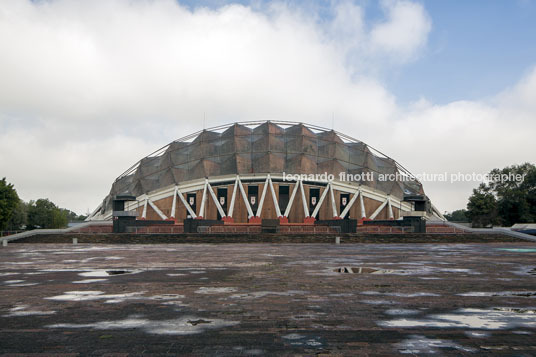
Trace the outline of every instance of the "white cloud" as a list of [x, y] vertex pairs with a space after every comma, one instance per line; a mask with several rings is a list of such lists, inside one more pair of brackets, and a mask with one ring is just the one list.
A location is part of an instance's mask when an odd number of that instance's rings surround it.
[[[349, 2], [333, 4], [333, 22], [323, 23], [309, 13], [280, 3], [263, 9], [231, 4], [214, 10], [202, 8], [190, 10], [171, 0], [139, 1], [117, 0], [77, 1], [59, 0], [38, 2], [6, 0], [0, 9], [0, 160], [1, 175], [14, 183], [24, 200], [48, 197], [60, 205], [82, 213], [97, 206], [108, 191], [114, 178], [146, 154], [178, 138], [202, 128], [204, 112], [207, 127], [242, 120], [273, 119], [301, 121], [330, 127], [333, 112], [336, 128], [374, 146], [392, 156], [413, 171], [483, 170], [526, 160], [513, 143], [521, 143], [530, 135], [530, 131], [512, 133], [504, 117], [528, 128], [533, 128], [535, 82], [533, 73], [517, 86], [506, 91], [490, 102], [455, 102], [441, 107], [424, 101], [409, 108], [397, 106], [395, 97], [375, 78], [373, 64], [398, 65], [416, 57], [426, 42], [431, 23], [422, 5], [406, 1], [384, 2], [385, 20], [376, 24], [366, 23], [364, 13], [366, 9]], [[425, 185], [439, 208], [452, 209], [464, 206], [468, 187]]]
[[425, 45], [428, 34], [431, 29], [431, 21], [429, 17], [421, 4], [407, 1], [384, 0], [382, 4], [387, 15], [387, 20], [373, 27], [370, 34], [370, 38], [372, 50], [387, 54], [400, 61], [405, 61], [415, 56], [420, 49]]
[[[390, 152], [398, 153], [396, 158], [417, 174], [422, 171], [432, 173], [441, 173], [446, 171], [450, 173], [487, 173], [494, 168], [500, 168], [515, 164], [530, 162], [534, 163], [534, 154], [536, 150], [536, 143], [533, 139], [533, 134], [536, 130], [536, 106], [533, 101], [536, 96], [536, 67], [520, 80], [518, 84], [488, 100], [476, 101], [459, 101], [440, 106], [422, 101], [400, 114], [401, 117], [392, 128], [397, 134], [392, 141], [386, 142], [383, 146]], [[475, 182], [461, 182], [456, 184], [436, 182], [425, 183], [426, 191], [437, 203], [440, 208], [447, 210], [464, 208], [473, 188], [479, 185]]]

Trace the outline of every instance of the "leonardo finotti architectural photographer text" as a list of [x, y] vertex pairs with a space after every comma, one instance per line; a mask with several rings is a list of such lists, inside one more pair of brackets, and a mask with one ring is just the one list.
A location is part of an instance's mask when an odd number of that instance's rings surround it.
[[462, 172], [452, 173], [445, 172], [441, 173], [423, 173], [412, 176], [401, 173], [381, 173], [369, 171], [360, 173], [352, 174], [341, 172], [337, 175], [329, 174], [327, 172], [320, 174], [288, 174], [283, 171], [283, 181], [295, 181], [299, 180], [306, 181], [332, 181], [336, 180], [354, 182], [371, 182], [376, 180], [385, 182], [392, 181], [408, 181], [431, 182], [448, 182], [452, 183], [461, 182], [494, 182], [498, 183], [515, 182], [521, 183], [524, 179], [525, 175], [511, 173], [507, 174], [501, 174], [463, 173]]

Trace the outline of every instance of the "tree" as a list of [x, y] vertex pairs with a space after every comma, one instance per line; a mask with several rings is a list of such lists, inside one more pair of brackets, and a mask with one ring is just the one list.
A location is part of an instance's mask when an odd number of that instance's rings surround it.
[[20, 230], [26, 228], [27, 218], [28, 204], [21, 200], [19, 200], [7, 225], [7, 230]]
[[67, 209], [61, 208], [62, 213], [67, 217], [68, 222], [83, 222], [87, 217], [88, 216], [82, 215], [78, 215], [74, 212]]
[[473, 195], [469, 198], [469, 202], [467, 205], [467, 216], [472, 222], [474, 227], [486, 227], [497, 223], [497, 202], [489, 187], [484, 184], [480, 184], [479, 188], [473, 190]]
[[[536, 222], [536, 165], [525, 163], [520, 165], [514, 165], [501, 169], [495, 169], [490, 172], [490, 177], [499, 179], [492, 179], [489, 183], [480, 185], [478, 189], [473, 190], [473, 194], [469, 199], [467, 216], [472, 220], [474, 225], [479, 226], [493, 224], [501, 224], [505, 226], [510, 226], [516, 223], [523, 223]], [[521, 181], [514, 178], [517, 177], [522, 177]]]
[[5, 229], [13, 213], [13, 212], [19, 201], [19, 198], [13, 184], [7, 183], [5, 176], [0, 182], [0, 229]]
[[455, 210], [450, 213], [446, 213], [444, 216], [448, 221], [461, 222], [468, 222], [467, 211], [464, 209], [458, 209], [460, 210]]
[[66, 227], [68, 222], [67, 215], [53, 203], [47, 199], [39, 199], [36, 201], [30, 201], [28, 209], [28, 216], [27, 227], [28, 229], [41, 228], [61, 228]]

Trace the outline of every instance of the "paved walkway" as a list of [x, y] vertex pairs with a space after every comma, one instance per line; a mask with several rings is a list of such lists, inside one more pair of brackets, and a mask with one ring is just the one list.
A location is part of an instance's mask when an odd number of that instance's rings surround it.
[[457, 355], [489, 353], [505, 355], [536, 355], [536, 244], [520, 243], [456, 244], [242, 244], [208, 245], [203, 244], [127, 245], [10, 244], [0, 250], [0, 355], [15, 353], [38, 353], [70, 355], [102, 355], [116, 353], [127, 355], [347, 355], [391, 355], [400, 353]]

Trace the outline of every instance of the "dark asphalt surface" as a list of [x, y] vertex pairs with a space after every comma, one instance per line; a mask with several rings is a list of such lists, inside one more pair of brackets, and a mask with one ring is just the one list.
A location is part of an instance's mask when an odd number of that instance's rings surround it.
[[0, 356], [19, 355], [104, 355], [113, 356], [164, 355], [333, 355], [477, 355], [536, 356], [536, 244], [522, 243], [442, 244], [166, 244], [159, 245], [51, 244], [12, 244], [0, 249]]

